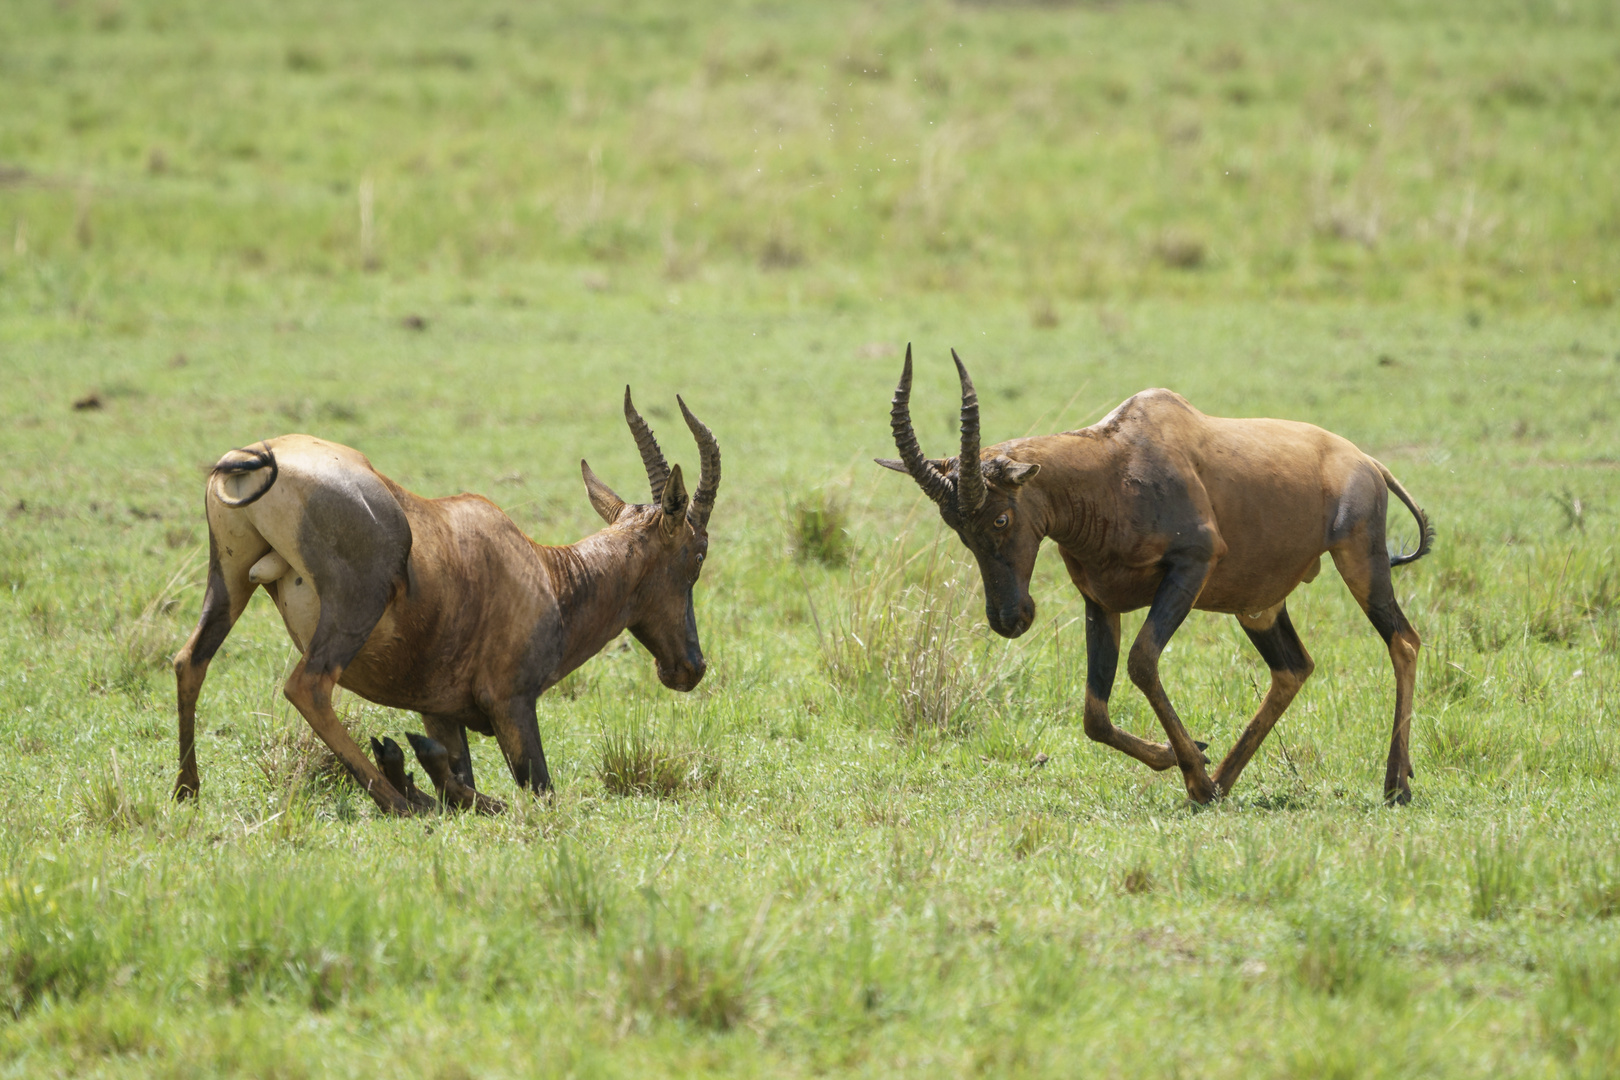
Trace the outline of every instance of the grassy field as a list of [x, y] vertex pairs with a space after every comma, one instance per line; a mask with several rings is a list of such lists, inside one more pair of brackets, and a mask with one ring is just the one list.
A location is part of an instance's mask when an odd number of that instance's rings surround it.
[[[138, 1076], [1159, 1075], [1202, 1077], [1608, 1076], [1620, 1071], [1620, 676], [1620, 361], [1617, 16], [1600, 4], [1142, 5], [636, 6], [227, 7], [77, 2], [0, 10], [0, 478], [0, 1075]], [[201, 604], [203, 471], [227, 448], [295, 429], [354, 445], [413, 491], [487, 493], [539, 541], [568, 542], [597, 527], [576, 470], [581, 456], [624, 496], [644, 497], [618, 397], [628, 381], [674, 461], [697, 466], [673, 403], [678, 391], [718, 434], [726, 464], [697, 610], [711, 671], [692, 695], [670, 694], [627, 637], [541, 700], [541, 729], [559, 793], [498, 818], [385, 819], [339, 777], [278, 690], [296, 655], [270, 605], [257, 599], [214, 663], [199, 709], [200, 802], [174, 807], [173, 654]], [[985, 629], [976, 570], [913, 484], [869, 462], [888, 451], [887, 406], [906, 341], [919, 349], [914, 415], [930, 453], [954, 443], [954, 345], [979, 382], [987, 441], [1088, 424], [1137, 388], [1169, 385], [1212, 414], [1289, 416], [1335, 429], [1384, 461], [1434, 518], [1438, 550], [1395, 575], [1400, 600], [1422, 636], [1411, 807], [1381, 805], [1393, 681], [1382, 644], [1331, 571], [1297, 593], [1290, 610], [1318, 670], [1229, 800], [1198, 811], [1180, 785], [1084, 738], [1082, 610], [1052, 550], [1036, 567], [1037, 627], [1011, 644]], [[1264, 666], [1232, 620], [1195, 614], [1165, 655], [1165, 682], [1193, 733], [1224, 752], [1265, 689]], [[356, 736], [418, 730], [419, 720], [346, 698]], [[515, 796], [492, 740], [474, 740], [479, 778], [494, 795]], [[1122, 678], [1115, 719], [1146, 734], [1157, 722]], [[626, 763], [648, 767], [647, 790], [622, 794]]]

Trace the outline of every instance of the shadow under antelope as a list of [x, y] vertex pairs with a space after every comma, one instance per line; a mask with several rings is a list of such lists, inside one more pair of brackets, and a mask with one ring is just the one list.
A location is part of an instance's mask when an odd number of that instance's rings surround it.
[[258, 587], [270, 594], [301, 657], [285, 684], [285, 695], [383, 811], [403, 815], [437, 806], [405, 773], [403, 753], [392, 739], [371, 741], [377, 764], [368, 760], [331, 707], [335, 685], [376, 703], [421, 713], [429, 737], [408, 736], [423, 767], [448, 805], [496, 813], [503, 805], [475, 790], [465, 731], [494, 735], [518, 786], [540, 793], [552, 789], [534, 712], [537, 697], [627, 629], [652, 653], [660, 680], [672, 690], [691, 691], [705, 674], [692, 595], [708, 549], [707, 526], [720, 479], [720, 454], [714, 435], [676, 398], [699, 449], [702, 471], [689, 499], [679, 465], [669, 467], [652, 433], [634, 407], [627, 386], [623, 408], [646, 469], [653, 502], [627, 505], [580, 462], [589, 499], [607, 527], [569, 546], [533, 543], [497, 506], [477, 494], [425, 500], [396, 485], [351, 448], [295, 433], [226, 454], [211, 471], [205, 494], [210, 546], [207, 586], [197, 627], [176, 657], [180, 769], [174, 793], [181, 800], [199, 793], [194, 737], [196, 702], [210, 662]]
[[[1171, 390], [1148, 389], [1129, 398], [1091, 428], [1009, 441], [981, 450], [977, 393], [953, 349], [962, 393], [960, 454], [950, 459], [925, 458], [908, 415], [912, 367], [910, 347], [892, 404], [891, 429], [902, 459], [877, 462], [913, 477], [976, 558], [984, 581], [988, 624], [1004, 637], [1016, 638], [1030, 628], [1036, 609], [1027, 587], [1041, 541], [1051, 537], [1085, 603], [1088, 669], [1083, 717], [1085, 734], [1160, 770], [1179, 765], [1190, 798], [1203, 804], [1226, 794], [1315, 667], [1289, 620], [1284, 601], [1298, 584], [1315, 579], [1323, 553], [1330, 553], [1347, 587], [1388, 646], [1396, 681], [1394, 722], [1383, 790], [1389, 803], [1410, 802], [1410, 729], [1419, 639], [1395, 600], [1390, 570], [1427, 554], [1435, 536], [1426, 516], [1384, 466], [1341, 437], [1306, 423], [1272, 419], [1228, 419], [1206, 416]], [[1177, 715], [1159, 679], [1159, 659], [1172, 635], [1193, 608], [1234, 615], [1271, 670], [1271, 685], [1250, 723], [1210, 778], [1206, 758]], [[1113, 726], [1106, 708], [1119, 662], [1121, 612], [1149, 609], [1127, 659], [1127, 673], [1149, 702], [1168, 736], [1168, 745], [1147, 741]], [[1415, 515], [1422, 537], [1415, 552], [1391, 556], [1386, 547], [1385, 522], [1390, 491]]]

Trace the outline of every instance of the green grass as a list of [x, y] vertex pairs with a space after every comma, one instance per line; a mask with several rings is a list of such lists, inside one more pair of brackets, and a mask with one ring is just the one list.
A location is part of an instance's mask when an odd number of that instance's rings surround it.
[[[0, 19], [0, 487], [0, 1075], [530, 1076], [769, 1075], [1607, 1076], [1620, 1069], [1620, 737], [1615, 727], [1620, 611], [1617, 270], [1614, 14], [1603, 5], [1378, 5], [1356, 12], [1252, 4], [776, 6], [376, 9], [13, 4]], [[200, 802], [175, 807], [172, 654], [201, 604], [203, 471], [227, 448], [290, 429], [348, 442], [413, 491], [487, 493], [540, 541], [564, 543], [596, 528], [576, 462], [638, 499], [643, 473], [619, 411], [626, 381], [674, 460], [696, 466], [673, 399], [679, 391], [719, 437], [726, 464], [697, 611], [710, 671], [690, 696], [663, 690], [644, 651], [625, 637], [541, 699], [554, 802], [517, 796], [491, 739], [473, 739], [479, 779], [509, 814], [387, 821], [341, 777], [278, 690], [295, 656], [271, 605], [256, 599], [214, 663], [199, 706]], [[1330, 571], [1290, 602], [1317, 671], [1226, 803], [1193, 810], [1179, 784], [1083, 737], [1083, 610], [1054, 551], [1036, 565], [1037, 626], [1012, 644], [986, 630], [974, 566], [910, 482], [869, 462], [888, 453], [887, 405], [906, 340], [919, 348], [914, 414], [927, 451], [955, 444], [954, 344], [974, 371], [989, 440], [1087, 424], [1142, 386], [1170, 385], [1212, 414], [1290, 416], [1337, 430], [1386, 462], [1437, 523], [1434, 555], [1396, 573], [1397, 595], [1424, 639], [1414, 729], [1414, 804], [1390, 811], [1380, 797], [1394, 682], [1381, 642]], [[1165, 680], [1192, 732], [1224, 752], [1266, 689], [1264, 667], [1232, 620], [1195, 614], [1165, 654]], [[420, 721], [346, 696], [338, 706], [356, 737], [418, 728]], [[1153, 715], [1121, 677], [1115, 719], [1150, 734]]]
[[1620, 124], [1619, 14], [1604, 0], [1305, 5], [1239, 0], [1214, 4], [772, 3], [492, 5], [240, 4], [228, 12], [189, 0], [39, 2], [0, 12], [0, 211], [3, 306], [137, 333], [176, 309], [277, 308], [289, 319], [314, 296], [366, 297], [368, 275], [504, 304], [540, 303], [534, 263], [574, 262], [588, 287], [682, 297], [715, 289], [816, 305], [922, 289], [1018, 299], [1036, 323], [1051, 325], [1073, 300], [1151, 295], [1392, 299], [1611, 309], [1620, 272], [1620, 192], [1609, 182]]

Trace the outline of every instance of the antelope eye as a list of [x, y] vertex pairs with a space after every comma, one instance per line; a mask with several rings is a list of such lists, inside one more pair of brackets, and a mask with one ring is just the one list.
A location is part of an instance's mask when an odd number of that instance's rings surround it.
[[696, 561], [700, 564], [702, 564], [706, 556], [705, 552], [700, 551], [696, 555]]
[[994, 527], [997, 529], [1003, 529], [1009, 524], [1010, 518], [1006, 512], [1002, 512], [994, 521]]

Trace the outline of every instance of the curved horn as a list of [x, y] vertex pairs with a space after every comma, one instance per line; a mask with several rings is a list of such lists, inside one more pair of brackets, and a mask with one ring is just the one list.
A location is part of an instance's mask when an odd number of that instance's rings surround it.
[[959, 512], [964, 516], [977, 512], [984, 505], [986, 494], [980, 459], [980, 428], [977, 395], [972, 382], [956, 351], [952, 348], [952, 356], [958, 370], [962, 393], [961, 421], [961, 447], [958, 468], [957, 496]]
[[950, 480], [931, 462], [927, 460], [919, 446], [909, 414], [909, 401], [912, 379], [911, 347], [908, 343], [902, 375], [892, 400], [891, 424], [894, 440], [906, 470], [932, 500], [943, 505], [953, 494]]
[[712, 510], [721, 475], [721, 457], [717, 441], [708, 427], [696, 418], [678, 394], [678, 404], [699, 448], [700, 456], [700, 474], [698, 483], [692, 497], [688, 515], [697, 529], [705, 528]]
[[632, 403], [630, 388], [627, 384], [624, 399], [625, 417], [637, 444], [648, 478], [653, 503], [659, 500], [670, 475], [670, 470], [652, 432]]

